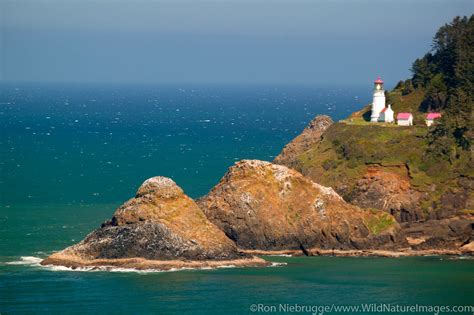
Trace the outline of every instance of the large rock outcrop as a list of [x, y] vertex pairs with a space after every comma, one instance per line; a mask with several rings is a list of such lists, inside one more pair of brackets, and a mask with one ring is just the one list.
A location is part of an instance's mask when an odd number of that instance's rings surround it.
[[323, 248], [331, 249], [387, 248], [395, 246], [398, 225], [391, 215], [381, 211], [362, 210], [345, 202], [339, 195], [330, 188], [319, 185], [295, 171], [284, 166], [256, 160], [244, 160], [236, 163], [206, 196], [197, 201], [209, 219], [223, 230], [240, 248], [266, 250], [298, 249]]
[[289, 143], [285, 146], [280, 154], [275, 158], [273, 162], [277, 164], [285, 165], [289, 167], [293, 168], [295, 164], [295, 157], [301, 154], [309, 149], [314, 145], [319, 142], [321, 137], [324, 132], [329, 126], [333, 124], [333, 120], [328, 116], [324, 115], [321, 115], [314, 118], [303, 131], [301, 134], [296, 137]]
[[[409, 179], [405, 165], [387, 167], [376, 165], [367, 167], [367, 171], [361, 179], [357, 180], [352, 191], [346, 198], [348, 202], [363, 208], [374, 208], [384, 210], [393, 215], [399, 222], [416, 221], [423, 219], [424, 215], [420, 207], [420, 203], [424, 200], [425, 194], [412, 188]], [[342, 183], [336, 187], [336, 191], [344, 191], [345, 184]]]
[[472, 244], [474, 243], [474, 216], [470, 215], [462, 215], [438, 220], [430, 220], [419, 222], [407, 222], [402, 224], [403, 229], [402, 233], [407, 239], [412, 248], [416, 250], [437, 249], [461, 249], [464, 253], [473, 252]]
[[[264, 261], [257, 258], [251, 258], [239, 252], [234, 244], [225, 234], [209, 221], [194, 201], [186, 195], [171, 179], [163, 177], [154, 177], [145, 181], [138, 190], [135, 197], [125, 203], [117, 209], [112, 219], [102, 224], [100, 228], [87, 235], [85, 239], [78, 243], [48, 257], [41, 263], [75, 267], [105, 265], [146, 268], [148, 267], [169, 269], [175, 267], [186, 267], [186, 261], [192, 261], [191, 266], [199, 266], [195, 261], [203, 261], [202, 266], [215, 265], [215, 260], [224, 264], [242, 264], [242, 260], [251, 265], [265, 265]], [[176, 263], [169, 263], [175, 259]]]
[[[474, 234], [473, 217], [474, 193], [474, 178], [471, 171], [474, 159], [465, 157], [453, 164], [432, 159], [427, 156], [428, 148], [426, 137], [428, 130], [423, 126], [406, 128], [390, 125], [362, 123], [354, 117], [344, 121], [331, 124], [313, 139], [303, 152], [284, 148], [275, 161], [298, 171], [307, 177], [325, 186], [331, 187], [350, 204], [363, 208], [383, 210], [392, 215], [401, 225], [402, 231], [401, 235], [405, 235], [413, 250], [448, 250], [459, 251], [460, 245], [465, 253], [470, 247], [466, 245], [466, 233]], [[317, 117], [293, 142], [298, 142], [319, 117]], [[452, 228], [445, 222], [456, 222], [456, 228], [461, 222], [466, 229]], [[414, 228], [421, 233], [419, 237], [414, 237]]]
[[[472, 209], [474, 181], [471, 170], [474, 159], [465, 157], [452, 165], [445, 161], [437, 161], [428, 155], [427, 129], [423, 126], [406, 128], [389, 125], [354, 122], [349, 119], [326, 126], [321, 133], [317, 133], [312, 141], [306, 140], [300, 150], [290, 150], [291, 145], [286, 146], [275, 160], [275, 162], [295, 169], [320, 184], [334, 188], [347, 202], [365, 208], [373, 208], [386, 211], [396, 217], [399, 222], [413, 222], [428, 219], [442, 219], [457, 215], [462, 211]], [[318, 120], [326, 121], [324, 116], [317, 116], [304, 131], [290, 143], [298, 143], [310, 135], [309, 131]]]

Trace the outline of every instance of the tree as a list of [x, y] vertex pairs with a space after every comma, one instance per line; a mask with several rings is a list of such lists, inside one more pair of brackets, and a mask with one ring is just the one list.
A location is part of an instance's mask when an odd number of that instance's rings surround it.
[[413, 74], [412, 82], [415, 88], [422, 87], [426, 87], [433, 76], [434, 69], [435, 65], [433, 63], [433, 57], [430, 52], [423, 57], [423, 58], [415, 60], [412, 66], [411, 70]]
[[[473, 139], [474, 80], [474, 14], [470, 18], [464, 17], [456, 17], [452, 22], [441, 27], [434, 37], [433, 44], [433, 57], [438, 73], [431, 78], [425, 101], [430, 105], [435, 105], [439, 102], [445, 104], [439, 107], [445, 110], [443, 117], [440, 122], [430, 133], [430, 152], [434, 152], [448, 156], [458, 148], [465, 150], [470, 150]], [[457, 145], [454, 149], [449, 138]]]
[[448, 94], [448, 89], [444, 81], [443, 76], [440, 72], [434, 76], [432, 78], [429, 82], [425, 97], [423, 101], [420, 106], [420, 110], [427, 112], [428, 111], [438, 111], [445, 108], [447, 100]]

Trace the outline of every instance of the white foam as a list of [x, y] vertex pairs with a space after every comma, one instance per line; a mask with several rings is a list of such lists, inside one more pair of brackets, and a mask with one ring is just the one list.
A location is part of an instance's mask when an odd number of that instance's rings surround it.
[[[461, 255], [459, 256], [449, 256], [445, 259], [452, 260], [474, 260], [474, 256], [471, 256]], [[443, 260], [443, 258], [440, 258], [440, 260]]]
[[19, 261], [14, 261], [5, 263], [8, 265], [35, 265], [40, 266], [40, 262], [43, 260], [41, 258], [30, 256], [21, 256]]
[[[62, 272], [66, 271], [81, 272], [106, 272], [129, 273], [139, 273], [144, 274], [149, 273], [153, 273], [174, 272], [188, 270], [209, 270], [222, 269], [237, 268], [237, 265], [226, 265], [214, 267], [208, 267], [210, 266], [193, 268], [188, 267], [178, 268], [172, 268], [167, 270], [155, 269], [144, 269], [128, 268], [109, 266], [83, 267], [78, 267], [74, 268], [70, 267], [53, 265], [41, 265], [42, 258], [31, 256], [21, 256], [20, 260], [16, 261], [6, 262], [5, 265], [18, 265], [39, 267], [45, 269], [52, 271], [57, 271]], [[272, 262], [269, 267], [284, 266], [288, 263]], [[291, 257], [291, 255], [273, 255], [278, 256]]]
[[87, 267], [80, 267], [74, 268], [62, 266], [47, 265], [45, 266], [41, 266], [42, 268], [47, 269], [51, 271], [58, 271], [62, 272], [66, 271], [71, 272], [106, 272], [129, 273], [153, 273], [171, 271], [175, 270], [169, 270], [147, 269], [144, 270], [132, 268], [125, 268], [109, 266]]
[[85, 267], [78, 267], [74, 268], [62, 266], [49, 265], [43, 266], [39, 265], [43, 268], [53, 271], [62, 271], [85, 272], [106, 272], [129, 273], [139, 273], [144, 274], [149, 273], [153, 273], [174, 272], [188, 270], [214, 270], [220, 268], [232, 268], [236, 266], [220, 266], [216, 268], [208, 267], [202, 267], [192, 268], [188, 267], [178, 268], [171, 268], [167, 270], [157, 269], [143, 269], [129, 268], [109, 266]]

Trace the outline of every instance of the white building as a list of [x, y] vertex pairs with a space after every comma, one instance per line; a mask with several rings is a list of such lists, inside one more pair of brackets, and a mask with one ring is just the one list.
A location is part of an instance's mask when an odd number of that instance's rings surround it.
[[441, 113], [435, 112], [433, 113], [429, 113], [427, 114], [425, 122], [428, 127], [429, 127], [433, 124], [435, 120], [441, 118]]
[[410, 113], [399, 113], [397, 116], [397, 124], [401, 126], [412, 126], [413, 124], [413, 115]]
[[371, 122], [379, 122], [380, 113], [385, 109], [385, 94], [383, 86], [383, 81], [379, 76], [374, 82], [374, 86], [373, 99], [371, 117]]
[[394, 112], [391, 108], [391, 107], [390, 103], [388, 106], [383, 109], [380, 113], [379, 118], [379, 122], [393, 123], [394, 121]]

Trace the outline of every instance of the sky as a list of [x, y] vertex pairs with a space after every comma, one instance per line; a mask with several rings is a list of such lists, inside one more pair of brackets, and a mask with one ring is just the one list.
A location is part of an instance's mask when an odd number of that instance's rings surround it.
[[211, 1], [193, 0], [155, 1], [137, 0], [133, 1], [93, 0], [0, 0], [0, 77], [1, 81], [56, 82], [81, 82], [178, 84], [268, 84], [341, 85], [362, 85], [380, 75], [390, 84], [409, 77], [412, 62], [429, 51], [436, 30], [457, 15], [470, 15], [474, 13], [474, 1], [454, 0], [375, 0], [319, 0], [307, 1], [231, 0]]

